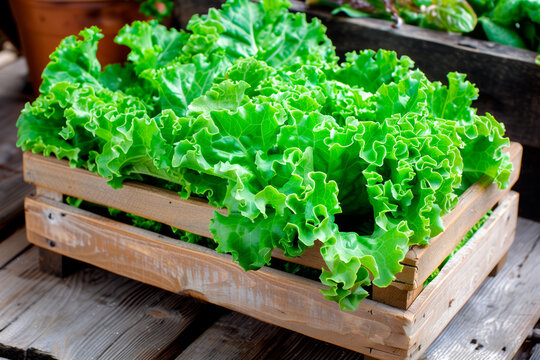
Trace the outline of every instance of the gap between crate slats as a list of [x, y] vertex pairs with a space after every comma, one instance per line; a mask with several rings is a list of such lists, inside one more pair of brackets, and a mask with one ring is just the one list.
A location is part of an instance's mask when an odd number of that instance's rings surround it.
[[[26, 152], [24, 156], [24, 173], [26, 181], [38, 186], [99, 204], [112, 207], [210, 238], [214, 237], [208, 228], [215, 209], [225, 215], [227, 210], [213, 207], [203, 200], [197, 198], [183, 199], [175, 192], [135, 182], [125, 182], [121, 189], [113, 189], [107, 184], [105, 179], [84, 169], [70, 168], [67, 161]], [[457, 207], [442, 218], [447, 230], [431, 240], [430, 246], [413, 246], [402, 262], [404, 266], [402, 272], [396, 275], [396, 280], [391, 285], [402, 290], [414, 290], [421, 286], [424, 281], [446, 257], [470, 228], [490, 209], [501, 199], [508, 190], [498, 190], [485, 176], [460, 196]], [[319, 251], [320, 245], [307, 249], [303, 255], [295, 258], [285, 257], [281, 251], [275, 250], [271, 256], [319, 269], [325, 266]], [[522, 152], [522, 146], [513, 142], [508, 150], [515, 169], [510, 178], [510, 188], [518, 178]]]

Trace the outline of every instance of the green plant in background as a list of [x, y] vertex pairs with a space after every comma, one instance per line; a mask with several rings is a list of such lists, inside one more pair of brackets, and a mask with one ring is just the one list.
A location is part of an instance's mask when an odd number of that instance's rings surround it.
[[[411, 244], [424, 244], [443, 230], [441, 217], [455, 207], [459, 194], [485, 173], [501, 187], [507, 186], [511, 168], [510, 157], [501, 150], [510, 144], [501, 125], [491, 115], [479, 116], [471, 105], [479, 92], [462, 74], [448, 73], [448, 86], [428, 80], [407, 56], [399, 58], [394, 52], [365, 50], [348, 54], [345, 62], [340, 63], [319, 19], [307, 20], [305, 14], [288, 12], [288, 1], [266, 0], [256, 3], [245, 0], [232, 0], [203, 16], [193, 16], [186, 32], [166, 28], [156, 22], [136, 22], [121, 29], [115, 41], [131, 48], [127, 63], [102, 67], [95, 56], [101, 31], [95, 27], [81, 31], [81, 39], [71, 35], [60, 44], [44, 72], [39, 98], [24, 108], [18, 121], [18, 145], [24, 150], [67, 158], [72, 166], [83, 167], [108, 179], [111, 186], [119, 188], [125, 179], [159, 182], [179, 191], [182, 197], [197, 196], [206, 198], [210, 204], [228, 209], [227, 217], [216, 212], [210, 226], [218, 252], [229, 253], [245, 270], [255, 270], [271, 262], [272, 249], [279, 248], [289, 257], [299, 256], [317, 240], [322, 241], [321, 254], [327, 266], [320, 276], [326, 298], [338, 302], [342, 309], [354, 310], [367, 294], [366, 285], [388, 286], [402, 268], [400, 263]], [[152, 226], [133, 217], [141, 226]]]
[[[394, 20], [398, 24], [403, 21], [417, 26], [459, 33], [470, 33], [474, 31], [473, 36], [483, 36], [491, 41], [511, 46], [529, 49], [540, 53], [540, 1], [534, 0], [375, 0], [306, 0], [307, 4], [329, 6], [334, 8], [332, 14], [343, 13], [352, 17], [363, 17], [370, 16]], [[481, 25], [481, 30], [475, 31], [478, 21]]]
[[154, 18], [160, 22], [166, 17], [171, 16], [174, 5], [174, 2], [171, 0], [136, 0], [142, 2], [140, 8], [140, 12], [145, 15]]
[[491, 41], [498, 42], [506, 45], [529, 49], [540, 52], [540, 1], [536, 0], [470, 0], [473, 5], [480, 15], [479, 21], [486, 36]]

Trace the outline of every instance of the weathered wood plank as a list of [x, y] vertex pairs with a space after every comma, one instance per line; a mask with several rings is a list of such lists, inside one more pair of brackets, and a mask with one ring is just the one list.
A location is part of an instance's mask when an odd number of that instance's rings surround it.
[[414, 326], [410, 333], [413, 345], [409, 354], [413, 358], [423, 352], [434, 340], [481, 284], [495, 266], [507, 252], [514, 240], [515, 231], [517, 222], [518, 194], [511, 191], [501, 202], [487, 221], [458, 253], [448, 261], [439, 274], [414, 301], [408, 310], [414, 315]]
[[531, 358], [528, 360], [540, 360], [540, 344], [538, 344], [534, 346], [532, 351]]
[[18, 255], [32, 245], [26, 240], [26, 229], [21, 228], [13, 234], [2, 242], [0, 244], [0, 269], [1, 269], [14, 259]]
[[209, 360], [214, 359], [218, 360], [255, 359], [263, 359], [286, 337], [293, 336], [292, 332], [285, 330], [273, 325], [265, 323], [255, 319], [236, 312], [231, 312], [223, 316], [217, 321], [198, 338], [185, 349], [175, 360]]
[[177, 21], [179, 26], [185, 29], [187, 24], [191, 17], [195, 14], [207, 14], [209, 7], [219, 8], [226, 0], [211, 0], [197, 1], [175, 0], [174, 16]]
[[24, 221], [23, 217], [24, 213], [24, 198], [30, 194], [33, 190], [33, 186], [24, 182], [23, 179], [22, 173], [8, 172], [4, 172], [5, 177], [0, 180], [0, 241], [11, 234], [15, 230], [22, 225]]
[[[85, 267], [85, 264], [59, 254], [47, 249], [39, 248], [39, 265], [40, 271], [55, 276], [63, 278], [68, 276]], [[35, 191], [36, 195], [45, 198], [55, 201], [60, 202], [64, 199], [62, 193], [37, 186]], [[47, 243], [53, 249], [55, 244], [52, 240], [43, 238], [42, 241]]]
[[[7, 276], [0, 276], [0, 283], [3, 289], [0, 299], [4, 296], [13, 298], [15, 304], [21, 301], [21, 293], [19, 289], [10, 285], [13, 276], [15, 286], [26, 278], [35, 285], [27, 290], [26, 295], [35, 294], [33, 301], [24, 311], [13, 317], [0, 328], [0, 344], [6, 349], [18, 349], [25, 353], [39, 352], [60, 359], [87, 359], [91, 358], [112, 359], [154, 359], [160, 357], [185, 331], [192, 331], [194, 326], [204, 317], [209, 306], [189, 298], [176, 295], [96, 269], [87, 269], [63, 281], [41, 274], [37, 269], [37, 248], [17, 258], [18, 264], [7, 267], [14, 272]], [[25, 264], [26, 270], [21, 272], [17, 265]], [[36, 288], [39, 282], [49, 285], [40, 288]]]
[[[34, 303], [44, 296], [56, 284], [61, 280], [45, 275], [39, 271], [37, 258], [38, 254], [37, 248], [34, 247], [16, 258], [6, 266], [0, 270], [0, 303], [0, 334], [14, 321], [31, 308]], [[8, 352], [4, 343], [0, 341], [4, 345], [4, 352], [0, 346], [0, 356], [7, 356]]]
[[17, 138], [17, 131], [15, 124], [20, 111], [28, 99], [27, 95], [21, 91], [25, 83], [25, 65], [24, 60], [20, 60], [8, 65], [1, 69], [0, 74], [0, 127], [3, 131], [0, 131], [0, 242], [23, 224], [23, 199], [33, 190], [31, 185], [24, 183], [22, 175], [22, 153], [15, 145]]
[[475, 294], [474, 301], [467, 303], [445, 330], [441, 334], [423, 356], [427, 359], [449, 358], [454, 359], [510, 359], [516, 352], [533, 327], [540, 317], [540, 278], [538, 274], [538, 266], [540, 259], [540, 223], [520, 218], [517, 226], [516, 241], [509, 251], [506, 264], [496, 277], [487, 279]]
[[37, 196], [43, 197], [54, 201], [61, 202], [62, 202], [63, 198], [63, 194], [60, 192], [55, 191], [51, 190], [41, 187], [37, 186], [35, 192]]
[[194, 198], [184, 200], [175, 192], [134, 182], [124, 182], [122, 189], [114, 189], [108, 185], [106, 180], [98, 175], [83, 169], [75, 168], [70, 168], [67, 162], [50, 157], [49, 158], [26, 152], [24, 156], [24, 171], [25, 181], [44, 188], [87, 200], [102, 205], [109, 206], [147, 218], [180, 228], [202, 236], [212, 237], [208, 227], [216, 209], [226, 215], [226, 210], [221, 210], [209, 205], [206, 201]]
[[[367, 300], [363, 301], [356, 312], [342, 312], [336, 303], [325, 300], [319, 290], [322, 284], [272, 269], [264, 268], [260, 270], [247, 272], [231, 261], [231, 257], [193, 244], [185, 243], [95, 215], [89, 212], [45, 199], [28, 198], [26, 202], [27, 226], [30, 241], [47, 248], [47, 243], [40, 242], [43, 237], [56, 240], [55, 251], [131, 278], [175, 292], [185, 292], [224, 307], [263, 319], [267, 322], [360, 351], [372, 351], [380, 356], [395, 359], [403, 357], [408, 345], [407, 325], [410, 315], [399, 310]], [[375, 337], [365, 337], [365, 334], [381, 334]]]

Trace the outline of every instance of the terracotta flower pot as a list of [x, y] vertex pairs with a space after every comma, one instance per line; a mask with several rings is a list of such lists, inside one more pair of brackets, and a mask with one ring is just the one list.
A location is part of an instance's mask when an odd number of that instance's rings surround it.
[[49, 56], [64, 37], [79, 33], [83, 28], [95, 25], [102, 29], [104, 36], [100, 41], [97, 55], [102, 65], [124, 61], [129, 50], [127, 47], [115, 44], [113, 40], [119, 29], [129, 22], [146, 18], [138, 12], [140, 3], [131, 1], [106, 0], [9, 0], [16, 21], [22, 47], [22, 52], [26, 57], [29, 69], [31, 83], [36, 94], [41, 83], [41, 73], [49, 61]]

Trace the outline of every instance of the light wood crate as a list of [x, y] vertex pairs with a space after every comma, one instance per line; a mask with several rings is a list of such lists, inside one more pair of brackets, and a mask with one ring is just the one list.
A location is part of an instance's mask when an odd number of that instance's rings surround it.
[[[112, 207], [208, 237], [213, 235], [207, 230], [215, 208], [198, 199], [183, 200], [174, 192], [134, 182], [126, 182], [121, 189], [112, 189], [103, 178], [86, 170], [69, 167], [68, 162], [25, 152], [24, 157], [24, 179], [37, 187], [36, 195], [27, 198], [25, 203], [26, 223], [29, 241], [42, 248], [172, 292], [188, 294], [271, 323], [377, 358], [392, 359], [416, 359], [422, 354], [488, 275], [502, 261], [514, 238], [517, 216], [518, 194], [507, 190], [499, 190], [484, 177], [460, 196], [458, 206], [443, 218], [446, 230], [424, 247], [412, 246], [403, 261], [404, 269], [390, 287], [384, 289], [374, 288], [372, 298], [364, 300], [355, 312], [341, 311], [336, 303], [324, 300], [320, 290], [324, 286], [318, 282], [270, 268], [247, 272], [231, 261], [231, 257], [197, 245], [187, 243], [116, 221], [85, 210], [72, 207], [62, 202], [63, 195], [73, 196], [95, 203]], [[488, 220], [468, 243], [447, 264], [436, 279], [424, 289], [422, 283], [455, 247], [467, 231], [490, 209], [499, 204]], [[288, 259], [276, 251], [273, 256], [320, 269], [322, 262], [316, 248], [297, 259]], [[522, 148], [514, 142], [509, 149], [514, 168], [511, 185], [518, 179]]]

